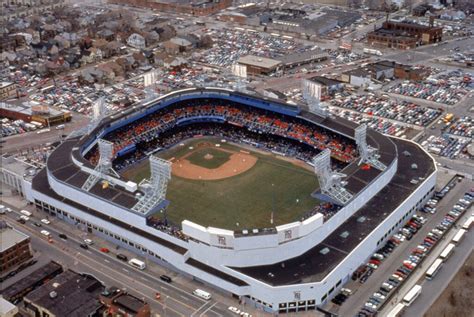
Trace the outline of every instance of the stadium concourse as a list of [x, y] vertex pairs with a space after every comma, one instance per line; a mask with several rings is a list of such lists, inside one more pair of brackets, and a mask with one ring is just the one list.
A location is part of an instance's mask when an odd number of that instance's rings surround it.
[[[289, 312], [314, 309], [328, 300], [348, 281], [352, 272], [372, 254], [384, 240], [421, 206], [433, 193], [436, 180], [436, 169], [433, 159], [415, 143], [385, 136], [371, 130], [367, 131], [366, 143], [376, 151], [381, 168], [361, 164], [355, 136], [355, 124], [340, 118], [322, 117], [278, 101], [221, 88], [193, 88], [177, 91], [105, 118], [88, 134], [70, 137], [55, 149], [48, 159], [47, 167], [34, 178], [27, 191], [27, 196], [38, 208], [72, 224], [83, 224], [89, 231], [161, 264], [191, 275], [195, 278], [270, 312]], [[340, 184], [349, 198], [342, 203], [320, 188], [314, 194], [325, 203], [316, 203], [306, 216], [298, 217], [291, 222], [262, 228], [250, 227], [234, 230], [203, 225], [186, 219], [171, 228], [167, 222], [150, 217], [157, 212], [166, 213], [167, 206], [174, 203], [165, 199], [167, 181], [171, 175], [168, 163], [155, 155], [197, 135], [214, 137], [311, 164], [315, 156], [330, 150], [332, 168], [345, 174], [330, 174], [342, 178]], [[120, 172], [132, 168], [145, 158], [150, 158], [151, 175], [149, 181], [138, 183], [112, 173], [111, 166]]]

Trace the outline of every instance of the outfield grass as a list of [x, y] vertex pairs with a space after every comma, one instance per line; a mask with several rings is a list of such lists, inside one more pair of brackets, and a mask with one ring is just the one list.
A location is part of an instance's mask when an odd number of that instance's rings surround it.
[[[271, 227], [270, 221], [272, 210], [274, 210], [274, 226], [298, 220], [306, 212], [314, 207], [319, 202], [310, 195], [317, 187], [317, 179], [313, 173], [303, 168], [277, 158], [272, 155], [250, 152], [258, 158], [257, 163], [247, 172], [222, 180], [209, 181], [191, 180], [173, 176], [168, 186], [167, 197], [170, 202], [167, 212], [168, 219], [175, 224], [179, 224], [186, 219], [204, 226], [210, 226], [235, 230], [235, 229]], [[148, 163], [145, 163], [123, 174], [127, 177], [138, 182], [149, 175]], [[160, 154], [163, 158], [178, 157], [189, 151], [187, 143], [186, 147], [175, 148]], [[222, 146], [237, 151], [241, 148], [226, 144]], [[194, 139], [192, 144], [200, 142]]]
[[[217, 148], [201, 148], [203, 149], [198, 149], [194, 151], [191, 155], [187, 156], [186, 159], [193, 164], [199, 166], [210, 169], [216, 169], [222, 165], [226, 162], [230, 160], [231, 153], [216, 149]], [[208, 154], [213, 155], [212, 159], [207, 159], [204, 157]]]

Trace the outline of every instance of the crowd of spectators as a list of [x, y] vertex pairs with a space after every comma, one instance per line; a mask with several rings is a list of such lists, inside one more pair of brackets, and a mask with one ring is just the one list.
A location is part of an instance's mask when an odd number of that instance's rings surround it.
[[[127, 158], [116, 167], [123, 168], [129, 165], [158, 148], [166, 148], [184, 139], [196, 134], [209, 135], [216, 135], [240, 142], [244, 142], [289, 156], [296, 157], [307, 162], [316, 154], [327, 148], [331, 149], [333, 157], [342, 162], [347, 163], [352, 161], [357, 153], [354, 144], [349, 140], [302, 120], [264, 111], [233, 103], [224, 105], [219, 103], [214, 104], [210, 101], [187, 102], [163, 109], [112, 132], [104, 137], [114, 143], [114, 150], [118, 157], [128, 153]], [[207, 122], [211, 121], [222, 123], [218, 125], [204, 124], [197, 129], [193, 128], [178, 131], [174, 128], [196, 121]], [[97, 150], [92, 150], [88, 157], [92, 163], [96, 164], [98, 157]], [[167, 131], [171, 131], [171, 137], [169, 137]]]

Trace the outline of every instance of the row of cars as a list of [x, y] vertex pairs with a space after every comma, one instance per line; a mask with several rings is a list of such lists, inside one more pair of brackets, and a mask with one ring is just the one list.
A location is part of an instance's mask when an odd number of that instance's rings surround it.
[[420, 144], [431, 153], [441, 156], [453, 159], [457, 158], [463, 155], [465, 149], [472, 141], [468, 139], [459, 138], [455, 137], [445, 134], [439, 136], [432, 135]]
[[261, 32], [256, 32], [242, 30], [225, 28], [226, 29], [211, 29], [206, 34], [211, 36], [214, 42], [213, 47], [202, 54], [197, 58], [197, 61], [211, 65], [223, 67], [229, 66], [239, 59], [239, 57], [247, 55], [253, 55], [271, 58], [279, 57], [287, 54], [304, 50], [305, 46], [296, 42], [292, 38], [286, 37], [280, 37]]
[[448, 125], [444, 130], [446, 133], [454, 135], [459, 136], [470, 138], [474, 137], [474, 118], [471, 116], [464, 116], [462, 117], [457, 119]]
[[[412, 251], [408, 258], [403, 261], [401, 266], [382, 284], [377, 292], [365, 303], [363, 308], [359, 311], [358, 316], [374, 316], [383, 304], [389, 297], [394, 290], [407, 278], [428, 254], [436, 244], [454, 224], [464, 211], [468, 209], [474, 201], [474, 190], [464, 194], [453, 207], [445, 216], [441, 222], [427, 234], [421, 243], [415, 248]], [[411, 219], [400, 232], [403, 238], [399, 235], [393, 236], [400, 241], [407, 239], [411, 239], [411, 235], [427, 221], [423, 216], [415, 215]], [[429, 199], [425, 207], [435, 208], [440, 198]], [[446, 191], [443, 196], [456, 185], [456, 179], [444, 188]]]
[[[389, 296], [389, 295], [415, 268], [420, 261], [422, 254], [428, 250], [426, 245], [419, 245], [412, 253], [408, 259], [404, 260], [402, 264], [379, 288], [367, 301], [358, 313], [358, 316], [374, 316]], [[418, 215], [414, 215], [399, 231], [388, 240], [384, 247], [374, 254], [367, 265], [375, 269], [379, 267], [380, 261], [387, 257], [393, 250], [397, 246], [406, 240], [411, 240], [414, 234], [416, 234], [426, 221], [425, 217]]]
[[408, 128], [404, 125], [392, 122], [386, 119], [381, 118], [363, 114], [355, 111], [348, 110], [331, 107], [329, 107], [330, 112], [338, 116], [354, 122], [358, 124], [366, 124], [370, 128], [382, 133], [386, 134], [400, 137], [404, 138], [408, 133], [411, 129]]
[[414, 82], [406, 81], [390, 87], [387, 91], [393, 93], [422, 99], [448, 105], [453, 105], [457, 103], [473, 89], [474, 89], [474, 79], [473, 75], [469, 73], [465, 73], [461, 70], [453, 71], [437, 76], [436, 78], [430, 77], [423, 81]]
[[441, 110], [424, 107], [404, 101], [397, 101], [389, 99], [386, 97], [380, 97], [370, 93], [366, 95], [352, 95], [348, 97], [332, 100], [330, 105], [356, 111], [362, 113], [376, 116], [398, 121], [404, 123], [420, 126], [427, 126], [437, 118], [441, 114]]
[[2, 118], [0, 121], [0, 133], [1, 137], [5, 137], [13, 135], [20, 134], [36, 130], [42, 128], [42, 124], [38, 123], [29, 123], [24, 121], [20, 119], [16, 120], [11, 120], [7, 118]]

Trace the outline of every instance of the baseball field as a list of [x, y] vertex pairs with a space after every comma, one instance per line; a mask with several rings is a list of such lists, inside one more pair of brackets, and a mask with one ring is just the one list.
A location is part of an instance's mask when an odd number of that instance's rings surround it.
[[[203, 225], [233, 230], [272, 227], [298, 220], [319, 202], [310, 195], [318, 187], [316, 175], [300, 163], [280, 158], [272, 154], [252, 150], [224, 142], [218, 139], [201, 138], [190, 140], [158, 154], [158, 156], [172, 161], [172, 178], [168, 185], [167, 198], [171, 203], [166, 211], [166, 217], [173, 223], [178, 225], [185, 219]], [[149, 177], [149, 164], [147, 160], [122, 173], [125, 177], [137, 182]], [[165, 214], [158, 214], [154, 216], [163, 218]]]

